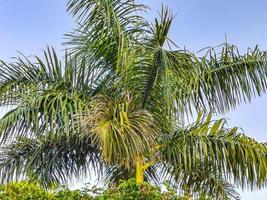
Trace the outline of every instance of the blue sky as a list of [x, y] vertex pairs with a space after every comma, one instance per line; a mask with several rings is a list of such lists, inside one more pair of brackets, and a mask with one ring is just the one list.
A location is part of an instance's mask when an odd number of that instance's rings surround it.
[[[267, 1], [259, 0], [191, 0], [139, 0], [139, 2], [145, 3], [152, 8], [151, 12], [146, 16], [152, 20], [156, 15], [162, 4], [167, 5], [171, 8], [176, 17], [171, 30], [170, 38], [180, 46], [196, 52], [204, 47], [214, 46], [224, 42], [225, 35], [227, 35], [228, 41], [235, 44], [240, 48], [241, 52], [245, 52], [247, 47], [254, 47], [257, 43], [263, 50], [267, 50]], [[63, 40], [63, 34], [69, 31], [73, 28], [73, 19], [65, 12], [66, 8], [66, 0], [0, 0], [0, 59], [9, 60], [9, 58], [18, 55], [17, 50], [27, 55], [40, 55], [42, 50], [48, 45], [53, 45], [58, 51], [64, 48], [61, 44]], [[261, 97], [252, 100], [252, 104], [242, 105], [235, 110], [225, 115], [229, 120], [229, 125], [242, 127], [247, 134], [261, 141], [267, 141], [267, 94]], [[262, 191], [242, 193], [242, 199], [246, 200], [265, 199], [267, 195], [267, 189]]]

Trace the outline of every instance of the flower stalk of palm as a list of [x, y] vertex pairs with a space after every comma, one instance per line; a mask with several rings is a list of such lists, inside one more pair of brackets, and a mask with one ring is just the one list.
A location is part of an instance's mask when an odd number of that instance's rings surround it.
[[[50, 183], [67, 181], [74, 176], [79, 177], [89, 174], [92, 169], [107, 180], [116, 181], [123, 178], [136, 177], [137, 182], [167, 180], [189, 194], [206, 195], [214, 195], [215, 199], [235, 198], [236, 196], [229, 182], [233, 181], [234, 185], [244, 188], [259, 188], [265, 186], [267, 173], [266, 145], [258, 142], [242, 134], [235, 128], [227, 128], [224, 119], [212, 120], [209, 112], [220, 114], [234, 108], [241, 103], [250, 102], [253, 97], [265, 94], [267, 87], [267, 54], [257, 48], [249, 50], [242, 56], [236, 47], [228, 44], [222, 45], [219, 54], [217, 49], [211, 48], [199, 57], [193, 53], [186, 50], [179, 50], [167, 36], [173, 20], [169, 9], [162, 9], [160, 18], [151, 23], [141, 16], [141, 11], [146, 11], [147, 7], [132, 0], [69, 0], [68, 11], [76, 17], [78, 27], [71, 33], [66, 35], [70, 53], [66, 53], [64, 63], [59, 60], [54, 50], [49, 49], [44, 52], [44, 60], [37, 57], [35, 62], [22, 57], [11, 63], [2, 62], [0, 68], [0, 106], [11, 106], [11, 110], [0, 120], [1, 144], [0, 165], [1, 181], [8, 181], [18, 178], [26, 177], [40, 181], [48, 187]], [[195, 122], [186, 127], [183, 122], [184, 117], [203, 111]]]

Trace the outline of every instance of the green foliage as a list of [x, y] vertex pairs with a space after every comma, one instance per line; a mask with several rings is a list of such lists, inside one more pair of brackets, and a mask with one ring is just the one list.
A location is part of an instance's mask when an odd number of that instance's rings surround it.
[[[13, 182], [15, 183], [0, 186], [0, 199], [3, 200], [186, 200], [185, 198], [179, 197], [175, 191], [171, 186], [167, 186], [165, 192], [161, 191], [160, 187], [156, 186], [153, 186], [146, 182], [141, 185], [136, 183], [135, 179], [131, 179], [124, 181], [120, 181], [119, 185], [114, 185], [107, 189], [103, 191], [103, 189], [99, 189], [103, 193], [96, 193], [96, 191], [85, 188], [82, 190], [76, 190], [72, 191], [68, 189], [64, 188], [58, 189], [54, 191], [47, 191], [40, 187], [35, 184], [24, 181], [25, 182]], [[87, 194], [90, 192], [92, 195]]]
[[93, 197], [89, 196], [88, 194], [84, 194], [79, 190], [74, 190], [74, 191], [67, 189], [63, 189], [53, 194], [53, 199], [51, 200], [93, 200]]
[[5, 200], [34, 200], [38, 199], [43, 200], [52, 200], [52, 195], [34, 184], [32, 184], [24, 182], [19, 182], [17, 183], [11, 183], [6, 185], [2, 185], [0, 189], [1, 193], [0, 194], [0, 199]]
[[236, 192], [232, 191], [231, 186], [227, 180], [231, 177], [240, 187], [245, 188], [248, 181], [251, 188], [261, 187], [266, 177], [266, 172], [267, 161], [265, 157], [266, 153], [266, 145], [263, 143], [259, 143], [243, 134], [239, 133], [237, 128], [225, 128], [226, 121], [223, 119], [211, 121], [211, 115], [206, 116], [199, 114], [198, 120], [193, 124], [183, 129], [178, 129], [172, 134], [167, 135], [165, 141], [163, 138], [161, 149], [161, 155], [165, 166], [163, 170], [167, 176], [171, 175], [175, 180], [175, 182], [184, 185], [190, 186], [192, 190], [201, 191], [204, 185], [211, 185], [209, 189], [211, 194], [224, 197], [231, 196], [237, 196]]
[[[94, 170], [99, 176], [104, 175], [105, 181], [117, 182], [121, 179], [134, 178], [135, 170], [144, 172], [145, 180], [157, 183], [168, 180], [188, 195], [199, 194], [203, 196], [214, 195], [216, 199], [236, 199], [237, 197], [232, 185], [252, 189], [264, 187], [267, 183], [267, 146], [242, 134], [238, 128], [228, 128], [224, 119], [212, 120], [210, 115], [201, 114], [194, 124], [184, 126], [184, 117], [203, 110], [207, 113], [221, 114], [234, 108], [241, 103], [250, 102], [253, 97], [263, 95], [267, 90], [267, 53], [256, 48], [250, 49], [242, 56], [234, 45], [224, 44], [218, 48], [210, 48], [200, 55], [177, 47], [168, 37], [173, 19], [169, 9], [163, 8], [158, 19], [152, 23], [141, 16], [141, 12], [147, 10], [145, 5], [139, 4], [133, 0], [69, 0], [67, 5], [69, 11], [77, 21], [77, 29], [68, 35], [66, 43], [70, 49], [65, 55], [65, 59], [61, 61], [54, 50], [49, 48], [44, 52], [43, 59], [38, 57], [33, 61], [21, 56], [11, 63], [0, 62], [0, 106], [11, 106], [11, 110], [0, 119], [0, 181], [5, 183], [26, 177], [39, 182], [46, 188], [55, 183], [65, 183], [74, 177], [78, 179]], [[114, 189], [108, 189], [102, 196], [109, 195], [121, 198], [158, 198], [159, 188], [146, 185], [139, 186], [129, 180]], [[70, 192], [65, 190], [57, 195]], [[149, 196], [145, 196], [148, 189]]]
[[108, 163], [116, 164], [118, 163], [125, 166], [129, 166], [133, 159], [134, 160], [136, 155], [147, 153], [155, 146], [155, 138], [157, 135], [156, 130], [156, 123], [151, 114], [145, 110], [136, 108], [135, 102], [126, 95], [121, 97], [111, 98], [103, 96], [95, 96], [90, 103], [90, 109], [83, 115], [83, 126], [85, 127], [86, 135], [89, 133], [93, 139], [94, 143], [101, 148], [101, 157]]
[[116, 186], [117, 185], [112, 186], [106, 190], [101, 194], [95, 197], [95, 200], [183, 200], [184, 198], [178, 196], [176, 192], [170, 187], [167, 188], [167, 191], [163, 192], [161, 191], [160, 187], [151, 185], [146, 182], [140, 185], [133, 179], [131, 179], [124, 181], [120, 181], [120, 183]]
[[92, 198], [88, 195], [82, 194], [82, 192], [78, 190], [72, 191], [68, 189], [60, 189], [59, 191], [55, 192], [49, 192], [45, 190], [37, 185], [33, 183], [25, 182], [15, 182], [5, 185], [1, 185], [0, 188], [0, 199], [3, 200], [92, 200]]

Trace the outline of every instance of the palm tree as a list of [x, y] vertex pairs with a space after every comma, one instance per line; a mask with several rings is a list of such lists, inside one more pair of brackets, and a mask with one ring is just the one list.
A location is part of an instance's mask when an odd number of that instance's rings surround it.
[[[120, 179], [135, 177], [137, 182], [141, 184], [144, 180], [157, 183], [161, 180], [167, 180], [184, 191], [187, 195], [213, 195], [215, 199], [237, 198], [231, 182], [237, 187], [254, 189], [264, 187], [267, 179], [267, 152], [266, 145], [246, 136], [237, 128], [228, 128], [224, 119], [213, 120], [210, 113], [219, 114], [232, 110], [241, 103], [250, 102], [253, 97], [263, 95], [267, 88], [267, 53], [256, 48], [249, 50], [242, 56], [236, 47], [226, 43], [217, 48], [204, 49], [200, 57], [185, 49], [181, 50], [167, 37], [173, 18], [168, 8], [162, 8], [160, 17], [151, 23], [142, 17], [141, 13], [147, 11], [147, 7], [132, 0], [68, 0], [68, 11], [77, 19], [77, 27], [73, 32], [66, 35], [69, 47], [62, 62], [53, 49], [47, 48], [42, 59], [38, 57], [33, 61], [21, 55], [12, 64], [1, 61], [0, 72], [0, 106], [9, 106], [9, 110], [0, 121], [1, 143], [0, 165], [1, 181], [5, 182], [27, 177], [33, 180], [37, 180], [47, 187], [52, 183], [61, 183], [73, 178], [87, 176], [93, 170], [106, 180], [116, 182]], [[185, 117], [198, 116], [194, 123], [185, 126]]]

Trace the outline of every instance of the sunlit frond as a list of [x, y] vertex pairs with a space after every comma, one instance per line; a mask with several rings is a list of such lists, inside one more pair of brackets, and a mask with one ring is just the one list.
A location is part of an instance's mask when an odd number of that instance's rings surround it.
[[157, 135], [157, 126], [151, 114], [147, 110], [138, 109], [128, 94], [123, 97], [112, 98], [101, 95], [92, 99], [89, 110], [82, 116], [82, 120], [85, 127], [84, 130], [84, 135], [91, 135], [93, 143], [101, 148], [101, 157], [109, 163], [116, 163], [128, 166], [132, 160], [134, 160], [136, 156], [145, 154], [150, 152], [155, 145], [155, 139]]
[[225, 180], [230, 182], [232, 181], [237, 186], [243, 188], [260, 188], [266, 186], [267, 170], [266, 172], [267, 161], [266, 157], [267, 153], [267, 149], [265, 145], [257, 142], [254, 140], [244, 135], [239, 133], [237, 128], [229, 129], [225, 127], [225, 120], [223, 119], [212, 121], [211, 118], [211, 114], [206, 117], [200, 116], [196, 123], [184, 129], [179, 129], [173, 134], [162, 141], [162, 146], [161, 150], [163, 162], [165, 164], [166, 176], [168, 176], [168, 173], [173, 174], [191, 174], [195, 173], [198, 174], [199, 165], [204, 165], [200, 167], [213, 171], [219, 171]]

